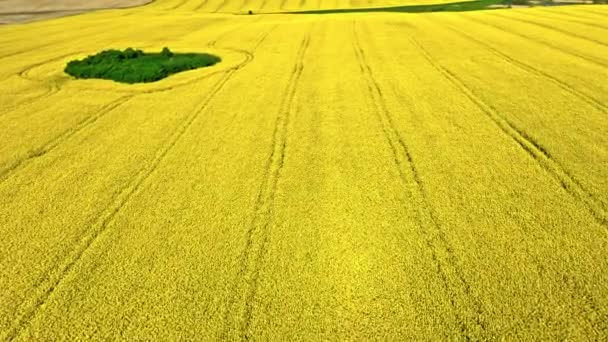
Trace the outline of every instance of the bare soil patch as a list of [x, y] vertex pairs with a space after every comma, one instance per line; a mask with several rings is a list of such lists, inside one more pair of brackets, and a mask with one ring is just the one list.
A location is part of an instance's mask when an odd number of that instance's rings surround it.
[[139, 6], [149, 3], [154, 0], [35, 0], [0, 0], [0, 24], [7, 24], [25, 22], [59, 17], [103, 9], [118, 8], [125, 8]]

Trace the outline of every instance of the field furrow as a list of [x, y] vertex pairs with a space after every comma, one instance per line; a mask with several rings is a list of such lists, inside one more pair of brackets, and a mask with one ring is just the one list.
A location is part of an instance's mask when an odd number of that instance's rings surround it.
[[606, 33], [608, 29], [608, 25], [601, 25], [601, 23], [595, 22], [588, 20], [583, 20], [570, 12], [540, 11], [534, 15], [526, 12], [521, 12], [519, 16], [527, 20], [534, 19], [542, 21], [543, 25], [549, 27], [555, 27], [553, 25], [560, 25], [555, 23], [556, 20], [559, 24], [564, 21], [571, 23], [567, 27], [578, 34], [590, 33], [590, 34], [583, 36], [592, 40], [604, 38], [601, 35]]
[[[8, 151], [0, 150], [0, 154], [11, 158], [0, 161], [0, 183], [6, 180], [11, 174], [27, 164], [27, 163], [48, 153], [65, 141], [71, 137], [95, 122], [106, 114], [118, 107], [132, 98], [132, 96], [123, 96], [107, 104], [102, 105], [101, 107], [74, 124], [67, 127], [63, 127], [53, 122], [44, 126], [38, 125], [44, 132], [39, 132], [23, 131], [18, 127], [10, 127], [10, 125], [3, 125], [7, 132], [11, 132], [14, 136], [2, 136], [5, 143], [2, 147]], [[28, 138], [28, 145], [19, 140], [28, 136], [28, 133], [32, 135]], [[56, 134], [48, 134], [51, 130], [60, 129]], [[45, 140], [37, 141], [41, 136]], [[76, 117], [73, 113], [67, 112], [72, 116]]]
[[597, 200], [582, 187], [549, 153], [549, 152], [527, 133], [516, 126], [499, 113], [492, 107], [479, 98], [465, 83], [452, 72], [441, 65], [434, 62], [434, 58], [421, 46], [414, 40], [414, 44], [419, 48], [430, 63], [433, 63], [434, 67], [456, 86], [474, 103], [495, 122], [498, 127], [523, 149], [560, 183], [562, 187], [578, 200], [582, 201], [588, 205], [590, 211], [600, 224], [604, 225], [608, 224], [608, 217], [602, 203]]
[[486, 26], [457, 18], [450, 18], [450, 21], [446, 21], [450, 28], [459, 27], [458, 31], [471, 32], [476, 32], [477, 39], [505, 54], [536, 69], [563, 81], [571, 87], [592, 97], [604, 106], [608, 100], [604, 94], [608, 87], [602, 80], [608, 76], [608, 71], [604, 67], [582, 62], [578, 57], [565, 54], [556, 54], [552, 48], [540, 46], [525, 38], [514, 36], [497, 29], [490, 29]]
[[292, 72], [285, 92], [282, 96], [282, 100], [272, 136], [272, 146], [270, 155], [265, 165], [262, 185], [254, 206], [252, 223], [246, 232], [246, 243], [239, 260], [239, 267], [235, 281], [236, 285], [232, 291], [234, 298], [229, 299], [229, 308], [226, 312], [224, 338], [235, 339], [250, 339], [250, 329], [253, 301], [256, 297], [260, 268], [260, 262], [266, 252], [270, 228], [272, 224], [274, 205], [274, 199], [285, 158], [287, 130], [292, 110], [292, 106], [304, 65], [303, 61], [310, 42], [310, 34], [302, 40], [296, 59], [294, 68]]
[[[235, 118], [233, 115], [238, 113], [238, 109], [236, 113], [232, 113], [226, 109], [218, 109], [221, 108], [219, 105], [220, 102], [216, 100], [211, 103], [216, 103], [216, 105], [211, 105], [214, 106], [206, 111], [215, 113], [216, 115], [221, 112], [226, 114], [222, 114], [223, 120], [213, 124], [209, 129], [212, 131], [213, 126], [217, 126], [219, 124], [222, 129], [229, 132], [231, 127], [226, 125], [233, 119], [227, 120], [229, 115], [235, 119], [233, 120], [239, 120], [239, 114]], [[92, 245], [93, 250], [90, 252], [86, 251], [85, 256], [89, 254], [95, 255], [98, 253], [104, 254], [107, 253], [112, 253], [116, 248], [116, 247], [109, 250], [105, 249], [102, 249], [102, 247], [113, 235], [118, 234], [122, 234], [126, 233], [120, 230], [113, 231], [106, 228], [102, 238], [104, 242], [97, 242]], [[68, 294], [66, 297], [59, 294], [53, 296], [52, 304], [48, 304], [45, 306], [50, 306], [52, 311], [55, 303], [63, 303], [63, 300], [69, 300], [71, 291], [71, 287], [68, 285], [72, 282], [70, 280], [66, 280], [61, 283], [60, 288], [64, 289], [59, 292], [64, 294], [66, 289]], [[221, 141], [227, 138], [223, 137], [220, 141], [221, 135], [216, 138], [218, 139], [214, 138], [215, 143], [208, 146], [198, 146], [212, 153], [219, 153], [219, 156], [213, 159], [221, 158], [223, 154], [218, 151], [223, 151], [225, 148], [224, 144], [226, 143]], [[91, 257], [85, 259], [75, 266], [75, 270], [70, 273], [71, 277], [78, 277], [77, 280], [83, 277], [88, 278], [86, 273], [79, 273], [76, 269], [80, 268], [82, 264], [86, 265], [91, 261], [95, 262], [96, 258], [91, 259]], [[176, 152], [170, 154], [170, 159], [173, 161], [161, 161], [161, 166], [172, 168], [176, 161], [172, 159], [179, 159], [184, 157], [189, 158], [190, 154], [174, 153]], [[40, 330], [36, 329], [36, 324], [34, 323], [33, 328], [27, 331], [23, 336], [49, 336], [47, 335], [37, 335], [40, 334], [45, 334], [50, 333]], [[121, 218], [129, 220], [133, 216], [128, 213], [130, 211], [128, 208], [117, 213]], [[185, 142], [178, 142], [175, 148], [180, 150], [193, 148], [189, 143]], [[108, 223], [109, 227], [114, 227], [121, 226], [121, 224], [116, 222], [122, 220], [117, 217], [115, 219]], [[190, 132], [194, 129], [199, 130], [206, 127], [201, 125], [205, 122], [199, 120], [195, 121], [196, 128], [189, 129]], [[193, 141], [192, 139], [196, 139], [200, 133], [187, 133], [188, 138], [185, 138], [186, 140]], [[142, 196], [146, 196], [145, 191], [141, 191], [134, 192], [134, 196], [140, 197]], [[36, 318], [34, 322], [38, 321], [47, 321], [48, 316], [43, 315], [42, 317]], [[159, 173], [158, 171], [151, 175], [154, 178], [163, 175], [163, 172]], [[69, 320], [65, 320], [67, 321], [58, 322], [59, 324], [63, 323], [76, 324], [80, 321], [72, 322]], [[80, 316], [77, 312], [68, 311], [70, 317], [75, 317], [71, 315]], [[233, 77], [231, 82], [229, 84], [241, 83]], [[125, 247], [129, 247], [129, 249], [125, 251], [118, 251], [121, 252], [131, 252], [130, 245], [125, 245]], [[212, 335], [220, 332], [217, 331], [211, 331], [211, 330], [207, 333]], [[134, 205], [132, 200], [130, 200], [127, 205], [130, 207]], [[181, 163], [190, 163], [189, 159], [185, 159], [187, 160], [181, 161]], [[217, 121], [213, 118], [209, 118], [204, 121]], [[246, 130], [241, 132], [245, 134], [250, 134], [252, 133]], [[66, 304], [60, 304], [59, 309], [64, 308]], [[143, 315], [146, 314], [145, 310], [140, 312], [138, 312]], [[115, 271], [120, 271], [121, 269], [120, 265], [116, 265], [120, 267]], [[225, 90], [220, 93], [225, 94], [227, 90]], [[211, 137], [207, 131], [205, 135]], [[241, 171], [247, 172], [249, 169], [245, 169]], [[72, 310], [77, 308], [68, 308], [68, 310]], [[198, 173], [194, 167], [192, 170]], [[150, 180], [144, 183], [150, 184]], [[103, 329], [100, 333], [103, 337]], [[226, 205], [230, 205], [230, 202], [227, 202]], [[140, 212], [139, 210], [135, 210], [136, 213]], [[149, 194], [154, 196], [154, 192]], [[214, 322], [209, 322], [210, 324], [218, 321], [212, 321]], [[140, 328], [145, 328], [145, 326], [140, 326]], [[233, 141], [233, 138], [230, 138], [230, 141]], [[147, 252], [146, 249], [143, 249], [144, 252]], [[106, 328], [111, 328], [111, 326], [107, 326]], [[241, 145], [237, 143], [237, 147]], [[190, 178], [182, 178], [186, 180]], [[86, 279], [83, 283], [87, 283]], [[209, 314], [213, 314], [213, 312], [209, 312]], [[206, 193], [201, 193], [202, 196]], [[139, 214], [137, 214], [137, 217], [140, 217]], [[240, 189], [237, 193], [242, 191]], [[201, 156], [198, 152], [197, 155]], [[236, 77], [239, 74], [235, 74]], [[241, 111], [244, 109], [241, 107]], [[154, 302], [149, 303], [153, 304]], [[182, 141], [185, 139], [181, 139]], [[238, 142], [238, 140], [234, 141]], [[225, 152], [229, 152], [229, 150]], [[127, 213], [123, 213], [126, 211]], [[160, 308], [164, 306], [158, 307]], [[138, 250], [142, 251], [141, 249]]]
[[[561, 23], [558, 25], [552, 22], [550, 23], [544, 22], [535, 17], [530, 18], [527, 14], [518, 14], [518, 16], [496, 14], [498, 17], [507, 19], [513, 21], [527, 24], [551, 31], [555, 31], [567, 36], [579, 39], [584, 41], [593, 43], [604, 47], [608, 47], [608, 40], [603, 37], [604, 32], [591, 29], [585, 29], [585, 34], [579, 34], [580, 28], [575, 25]], [[553, 34], [548, 36], [554, 36]]]
[[540, 76], [548, 81], [556, 84], [566, 91], [602, 111], [608, 114], [608, 105], [601, 100], [597, 95], [592, 92], [581, 92], [576, 85], [570, 84], [559, 78], [522, 59], [517, 59], [470, 34], [452, 25], [446, 26], [451, 30], [476, 43], [483, 48], [488, 50], [500, 57], [514, 66]]
[[[470, 286], [465, 279], [452, 251], [452, 247], [446, 240], [443, 230], [438, 224], [433, 212], [432, 203], [428, 201], [425, 193], [424, 186], [414, 162], [412, 154], [404, 141], [397, 132], [391, 114], [387, 108], [380, 86], [374, 77], [369, 64], [365, 58], [365, 54], [359, 42], [356, 29], [354, 29], [355, 52], [362, 71], [366, 79], [370, 96], [374, 99], [375, 111], [378, 115], [388, 142], [391, 148], [396, 165], [407, 189], [408, 184], [415, 184], [415, 194], [420, 197], [421, 206], [419, 216], [421, 229], [428, 230], [431, 226], [432, 232], [425, 232], [427, 245], [432, 251], [433, 260], [447, 291], [451, 293], [452, 298], [464, 297], [466, 301], [457, 304], [455, 300], [450, 301], [456, 312], [464, 306], [471, 305], [472, 319], [457, 316], [457, 320], [461, 325], [461, 331], [466, 339], [484, 339], [484, 323], [480, 320], [481, 308], [471, 293]], [[445, 254], [445, 259], [441, 261], [438, 255]], [[449, 282], [448, 277], [457, 280]]]
[[[593, 42], [584, 43], [580, 38], [572, 38], [558, 37], [553, 34], [543, 34], [541, 30], [526, 29], [520, 25], [509, 25], [508, 20], [494, 20], [480, 19], [479, 16], [471, 16], [466, 17], [475, 22], [482, 23], [488, 26], [496, 28], [511, 35], [517, 36], [533, 42], [537, 44], [546, 46], [563, 53], [577, 57], [585, 61], [599, 66], [603, 68], [608, 68], [608, 61], [605, 57], [605, 49]], [[537, 31], [535, 35], [534, 31]]]
[[[432, 252], [426, 249], [419, 230], [411, 193], [402, 186], [392, 152], [375, 111], [377, 103], [360, 96], [356, 102], [346, 100], [368, 91], [366, 78], [359, 77], [343, 88], [333, 81], [335, 76], [349, 75], [361, 69], [353, 49], [354, 35], [340, 37], [339, 32], [352, 32], [352, 22], [328, 22], [318, 29], [331, 34], [311, 40], [310, 51], [322, 51], [317, 58], [309, 55], [307, 61], [320, 60], [325, 62], [305, 64], [301, 82], [318, 81], [318, 87], [302, 89], [298, 94], [297, 115], [292, 119], [285, 162], [280, 180], [272, 229], [252, 318], [252, 337], [260, 339], [284, 339], [294, 335], [301, 340], [316, 340], [334, 337], [341, 339], [366, 339], [375, 335], [420, 337], [432, 330], [437, 323], [445, 328], [444, 336], [457, 336], [458, 324], [451, 315], [449, 301], [440, 277], [428, 263], [432, 261]], [[424, 311], [440, 308], [441, 317], [435, 321], [424, 315], [418, 316], [413, 308]], [[423, 278], [434, 291], [427, 296], [422, 287]], [[369, 166], [371, 161], [389, 167], [376, 169]], [[385, 215], [387, 220], [377, 224], [371, 222]], [[383, 201], [390, 201], [391, 206], [373, 206]], [[384, 310], [391, 310], [393, 316], [383, 317]], [[290, 318], [279, 321], [271, 319], [278, 316]], [[390, 267], [391, 272], [381, 272], [382, 267]], [[331, 216], [334, 211], [344, 213], [338, 216]], [[418, 273], [421, 277], [407, 277]], [[336, 308], [328, 312], [325, 307]], [[389, 293], [399, 293], [395, 298]]]
[[[439, 64], [433, 62], [434, 58], [428, 54], [426, 50], [414, 41], [414, 43], [423, 53], [429, 62], [433, 64], [436, 69], [452, 82], [457, 87], [501, 128], [501, 130], [515, 141], [538, 162], [546, 171], [550, 173], [560, 182], [561, 186], [573, 196], [577, 200], [586, 202], [593, 216], [597, 219], [600, 224], [605, 226], [607, 223], [605, 210], [602, 206], [602, 203], [598, 202], [577, 183], [559, 164], [555, 162], [549, 154], [535, 141], [530, 139], [528, 134], [514, 127], [510, 122], [506, 121], [493, 109], [474, 94], [472, 90], [468, 87], [452, 73]], [[599, 306], [593, 299], [592, 295], [587, 292], [576, 284], [568, 284], [576, 287], [573, 292], [578, 293], [581, 297], [593, 311], [592, 314], [601, 316], [604, 314], [599, 311]]]
[[[485, 74], [463, 73], [463, 63], [451, 63], [456, 68], [451, 70], [452, 74], [467, 78], [486, 104], [493, 102], [491, 109], [498, 113], [512, 126], [519, 131], [521, 136], [535, 145], [536, 150], [545, 155], [540, 161], [547, 159], [551, 165], [545, 165], [565, 187], [587, 204], [593, 213], [601, 222], [605, 222], [608, 205], [604, 190], [600, 190], [604, 185], [603, 164], [608, 156], [608, 142], [600, 136], [604, 129], [606, 114], [603, 98], [598, 98], [599, 106], [593, 104], [587, 105], [581, 102], [576, 93], [570, 91], [567, 95], [555, 88], [560, 84], [551, 85], [516, 69], [502, 67], [500, 63], [480, 60], [475, 62], [491, 65], [496, 75], [510, 75], [511, 79], [528, 84], [526, 89], [514, 87], [504, 88], [480, 80], [488, 79], [490, 68], [485, 68]], [[539, 90], [534, 91], [537, 96], [513, 103], [511, 99], [524, 99], [523, 92], [527, 92], [533, 87]], [[551, 112], [553, 120], [547, 120], [537, 114]], [[548, 101], [556, 103], [555, 107], [547, 106]], [[537, 128], [524, 132], [522, 127]], [[564, 124], [576, 119], [576, 123]], [[590, 140], [585, 141], [584, 136], [588, 136]], [[502, 51], [510, 52], [509, 48]], [[563, 108], [569, 108], [565, 113]]]
[[[415, 54], [415, 46], [411, 42], [396, 45], [392, 52], [403, 51], [396, 56], [380, 59], [381, 54], [373, 53], [381, 65], [389, 64], [384, 69], [402, 75], [399, 83], [387, 75], [385, 83], [396, 88], [393, 93], [386, 91], [385, 96], [390, 100], [392, 94], [401, 106], [391, 105], [413, 112], [409, 121], [396, 120], [399, 131], [406, 132], [421, 178], [426, 185], [430, 202], [444, 199], [436, 214], [439, 222], [451, 228], [446, 231], [446, 239], [451, 243], [453, 251], [471, 285], [471, 292], [481, 298], [481, 312], [489, 338], [512, 336], [523, 331], [537, 331], [530, 321], [512, 322], [501, 321], [506, 311], [525, 310], [516, 317], [534, 317], [547, 322], [565, 320], [571, 314], [552, 312], [550, 304], [532, 307], [518, 307], [516, 298], [525, 293], [522, 298], [538, 297], [544, 303], [570, 300], [571, 293], [580, 293], [572, 306], [586, 312], [587, 320], [579, 323], [577, 332], [584, 334], [591, 332], [599, 323], [598, 319], [605, 316], [600, 295], [587, 285], [593, 280], [575, 279], [590, 295], [573, 290], [575, 286], [559, 291], [527, 288], [506, 274], [516, 269], [526, 274], [525, 279], [562, 277], [544, 256], [542, 240], [568, 242], [576, 232], [566, 230], [557, 232], [547, 226], [548, 231], [539, 234], [530, 245], [520, 245], [522, 254], [509, 247], [503, 250], [500, 244], [488, 250], [488, 240], [495, 244], [503, 238], [519, 240], [518, 235], [532, 233], [526, 228], [533, 216], [525, 214], [538, 198], [538, 185], [574, 205], [577, 201], [563, 192], [561, 187], [549, 177], [539, 177], [542, 173], [533, 159], [526, 160], [526, 152], [516, 144], [508, 143], [511, 138], [505, 135], [502, 143], [496, 142], [500, 130], [491, 119], [481, 120], [484, 111], [467, 107], [474, 105], [465, 93], [457, 97], [445, 93], [433, 85], [433, 94], [442, 98], [446, 105], [433, 104], [432, 117], [426, 114], [432, 102], [421, 101], [426, 96], [424, 85], [440, 84], [434, 78], [446, 76], [434, 68], [428, 60], [430, 70], [425, 72], [419, 59], [426, 60], [423, 53]], [[507, 160], [515, 166], [512, 170], [501, 168], [500, 173], [524, 168], [537, 177], [533, 178], [517, 176], [519, 182], [526, 183], [535, 179], [536, 185], [528, 184], [526, 191], [514, 189], [515, 184], [501, 184], [501, 180], [510, 176], [495, 174], [499, 169], [483, 165], [493, 163], [500, 164]], [[499, 283], [516, 281], [522, 293], [498, 294], [496, 298], [512, 297], [514, 301], [504, 307], [500, 300], [492, 301], [492, 292], [510, 291], [503, 287], [491, 289], [478, 287], [483, 282], [497, 283], [489, 279], [493, 276], [503, 280]], [[583, 227], [594, 226], [597, 241], [592, 238], [585, 243], [605, 245], [602, 227], [598, 225], [584, 208], [577, 208], [577, 214]], [[492, 220], [490, 212], [482, 208], [495, 200], [491, 198], [502, 198], [503, 207], [496, 213], [502, 219]], [[416, 71], [399, 66], [390, 60], [407, 60], [418, 65]], [[489, 266], [495, 262], [514, 262], [514, 266], [500, 265]], [[381, 43], [369, 46], [369, 51], [380, 51]], [[588, 296], [595, 299], [597, 310], [587, 303]], [[491, 236], [485, 237], [488, 222], [492, 222]], [[565, 251], [563, 255], [556, 255], [556, 263], [560, 258], [571, 259]], [[418, 84], [422, 89], [415, 90], [406, 84]], [[464, 168], [476, 165], [474, 174]], [[494, 253], [505, 253], [503, 257], [489, 257]], [[485, 145], [472, 147], [475, 139]], [[586, 267], [594, 268], [595, 262], [590, 260]], [[514, 261], [520, 257], [530, 260], [526, 262]], [[480, 152], [486, 148], [492, 148], [492, 153]], [[444, 123], [440, 134], [433, 133]], [[514, 246], [522, 243], [508, 243], [504, 246]], [[490, 277], [483, 281], [478, 277], [482, 275]], [[429, 49], [429, 42], [425, 42], [423, 47]], [[384, 78], [380, 68], [379, 80]], [[465, 161], [480, 158], [477, 162]], [[523, 267], [528, 262], [530, 269]], [[389, 29], [384, 37], [392, 33]], [[432, 77], [432, 70], [438, 75]], [[492, 193], [486, 189], [496, 189]], [[474, 217], [479, 210], [480, 216]]]
[[[79, 238], [73, 249], [64, 249], [65, 258], [57, 263], [50, 272], [44, 274], [42, 279], [37, 281], [35, 288], [24, 300], [23, 304], [18, 306], [14, 320], [5, 337], [9, 339], [13, 339], [23, 327], [27, 325], [64, 277], [69, 272], [99, 235], [105, 230], [113, 217], [154, 170], [158, 164], [171, 149], [179, 138], [197, 116], [201, 112], [212, 97], [210, 97], [191, 115], [186, 117], [164, 144], [159, 147], [154, 156], [148, 163], [142, 164], [143, 168], [134, 172], [133, 176], [123, 187], [115, 189], [111, 201], [104, 210], [98, 213], [92, 220], [89, 226], [84, 229], [84, 235]], [[219, 79], [216, 86], [212, 88], [211, 92], [213, 96], [229, 78], [225, 76]]]
[[[52, 261], [55, 265], [48, 271], [40, 275], [32, 272], [31, 277], [37, 279], [34, 286], [18, 305], [5, 308], [15, 310], [10, 329], [2, 334], [6, 337], [13, 337], [34, 315], [40, 306], [52, 293], [54, 289], [98, 236], [106, 229], [108, 224], [124, 204], [155, 169], [158, 164], [167, 154], [200, 113], [204, 111], [209, 102], [238, 69], [229, 70], [218, 78], [210, 89], [203, 91], [209, 93], [197, 107], [189, 115], [185, 116], [178, 121], [173, 133], [163, 140], [157, 151], [152, 150], [148, 161], [140, 163], [141, 169], [134, 171], [129, 179], [123, 186], [112, 189], [111, 199], [103, 209], [87, 220], [86, 226], [82, 228], [83, 232], [74, 244], [73, 248], [62, 247], [63, 260], [59, 259]], [[10, 190], [11, 183], [22, 182], [23, 178], [32, 173], [38, 165], [34, 165], [10, 180], [1, 184]], [[20, 193], [9, 194], [5, 192], [3, 197], [18, 205], [20, 197], [27, 201], [27, 191], [23, 197]], [[79, 140], [95, 137], [93, 133], [103, 133], [103, 128], [96, 127], [94, 131], [69, 144], [64, 144], [63, 149], [68, 148]], [[12, 296], [6, 300], [10, 303], [23, 295], [13, 291], [4, 294]], [[19, 232], [18, 228], [7, 224], [5, 230], [7, 235]], [[57, 153], [52, 153], [53, 157], [47, 158], [40, 158], [40, 160], [53, 159]], [[39, 262], [41, 267], [44, 259], [31, 261]], [[21, 271], [19, 267], [10, 271]], [[2, 258], [11, 255], [3, 253]], [[14, 258], [9, 258], [3, 261], [10, 261]], [[61, 189], [62, 183], [56, 188]], [[70, 211], [63, 214], [70, 215]], [[174, 95], [167, 94], [168, 98]], [[179, 117], [168, 120], [173, 121]], [[112, 115], [107, 119], [112, 120]], [[28, 259], [21, 262], [27, 263]], [[10, 319], [8, 315], [3, 317]], [[239, 68], [245, 66], [243, 63]], [[27, 238], [28, 234], [22, 237]], [[59, 155], [62, 149], [58, 151]], [[60, 157], [59, 161], [63, 162]]]

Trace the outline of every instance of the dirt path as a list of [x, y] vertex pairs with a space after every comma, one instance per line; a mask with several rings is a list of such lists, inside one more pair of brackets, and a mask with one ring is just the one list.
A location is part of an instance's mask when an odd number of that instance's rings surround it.
[[37, 0], [33, 1], [29, 0], [0, 0], [0, 24], [8, 24], [47, 19], [101, 9], [118, 8], [124, 8], [145, 5], [153, 0]]

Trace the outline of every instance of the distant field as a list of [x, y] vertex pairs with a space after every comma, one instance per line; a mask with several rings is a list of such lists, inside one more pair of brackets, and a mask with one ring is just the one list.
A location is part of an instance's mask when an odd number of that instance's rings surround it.
[[95, 10], [117, 8], [122, 8], [145, 5], [153, 0], [0, 0], [0, 24], [6, 24], [53, 18], [81, 13]]
[[[419, 340], [608, 340], [608, 6], [580, 6], [423, 14], [376, 12], [371, 13], [240, 15], [231, 13], [402, 6], [429, 2], [269, 0], [158, 0], [144, 7], [104, 11], [26, 24], [0, 26], [0, 337], [0, 341], [147, 340], [398, 341]], [[158, 51], [166, 45], [174, 52], [202, 52], [220, 56], [222, 61], [214, 66], [176, 74], [155, 83], [131, 85], [99, 80], [75, 80], [62, 72], [67, 62], [111, 48]]]

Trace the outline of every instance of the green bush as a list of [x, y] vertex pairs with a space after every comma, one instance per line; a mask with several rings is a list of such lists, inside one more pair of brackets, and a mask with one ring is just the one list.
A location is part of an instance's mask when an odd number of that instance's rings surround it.
[[169, 57], [167, 58], [173, 57], [174, 54], [166, 47], [164, 47], [161, 52], [161, 56], [162, 54], [165, 57]]
[[66, 73], [77, 78], [86, 79], [92, 78], [113, 80], [118, 82], [131, 83], [154, 82], [180, 72], [213, 65], [221, 61], [219, 57], [214, 55], [201, 53], [185, 53], [175, 54], [165, 47], [160, 53], [146, 53], [138, 49], [128, 48], [123, 51], [117, 50], [106, 50], [94, 55], [89, 56], [81, 60], [70, 61], [65, 68]]

